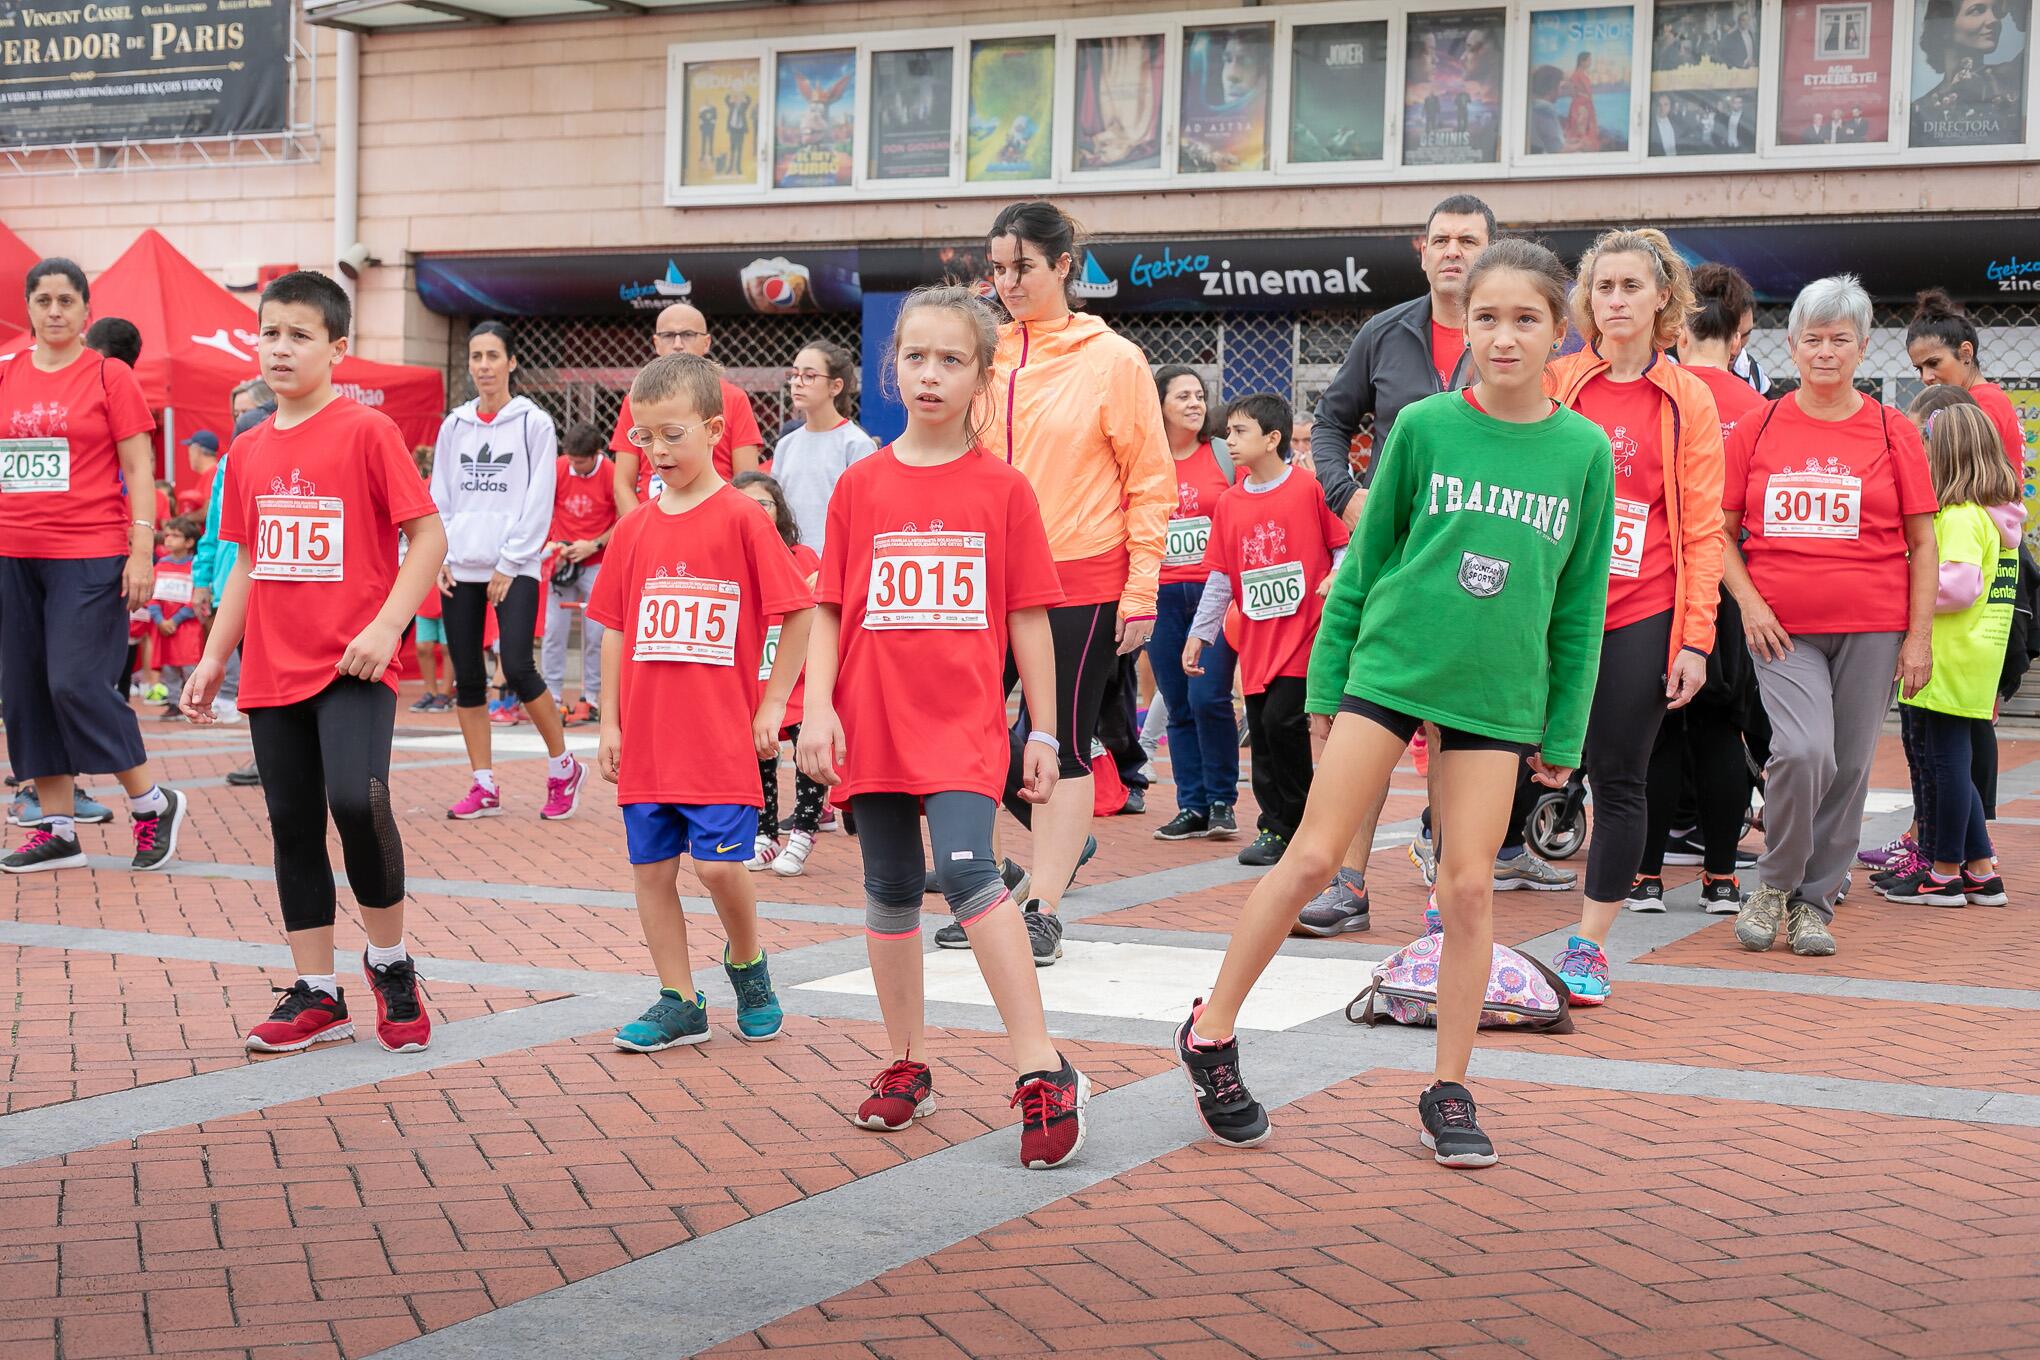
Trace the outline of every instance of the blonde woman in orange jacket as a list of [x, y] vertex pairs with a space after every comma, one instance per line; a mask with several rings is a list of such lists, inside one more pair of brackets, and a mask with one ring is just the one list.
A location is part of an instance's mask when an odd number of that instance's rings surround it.
[[[988, 237], [993, 283], [1012, 321], [1001, 327], [992, 387], [989, 450], [1023, 472], [1036, 492], [1066, 598], [1049, 612], [1056, 662], [1056, 731], [1021, 733], [1025, 740], [1051, 739], [1058, 748], [1060, 776], [1051, 800], [1035, 809], [1018, 800], [1018, 745], [1004, 805], [1034, 832], [1033, 898], [1024, 905], [1038, 967], [1060, 958], [1062, 926], [1056, 910], [1084, 855], [1094, 807], [1090, 753], [1103, 693], [1120, 656], [1140, 651], [1152, 633], [1167, 520], [1176, 505], [1176, 482], [1161, 410], [1148, 361], [1139, 349], [1094, 317], [1072, 313], [1069, 297], [1077, 261], [1077, 224], [1050, 202], [1013, 203], [999, 214]], [[937, 943], [968, 948], [960, 930], [944, 928]]]
[[1604, 233], [1582, 258], [1572, 300], [1573, 319], [1588, 347], [1555, 361], [1546, 370], [1546, 389], [1558, 402], [1591, 418], [1609, 435], [1615, 466], [1616, 517], [1604, 643], [1587, 736], [1584, 767], [1595, 805], [1581, 925], [1553, 963], [1579, 1005], [1602, 1005], [1612, 992], [1604, 944], [1623, 903], [1638, 911], [1663, 911], [1661, 885], [1635, 879], [1647, 827], [1647, 775], [1663, 714], [1690, 702], [1705, 684], [1723, 566], [1723, 445], [1716, 403], [1708, 385], [1666, 357], [1695, 306], [1690, 273], [1663, 233], [1653, 229], [1619, 229]]

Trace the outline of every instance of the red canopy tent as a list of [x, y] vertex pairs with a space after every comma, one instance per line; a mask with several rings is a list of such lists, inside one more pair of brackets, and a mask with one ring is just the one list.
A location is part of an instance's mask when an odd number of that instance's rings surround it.
[[29, 333], [28, 316], [23, 287], [27, 272], [41, 257], [4, 224], [0, 222], [0, 344], [27, 337]]
[[[200, 343], [187, 343], [169, 357], [168, 386], [174, 408], [176, 437], [181, 443], [201, 428], [216, 433], [225, 449], [231, 433], [230, 395], [236, 385], [259, 374], [251, 348], [235, 343], [230, 349], [217, 338]], [[341, 394], [382, 412], [397, 424], [408, 445], [434, 442], [444, 415], [444, 377], [438, 370], [419, 366], [387, 364], [348, 355], [335, 366], [334, 381]]]

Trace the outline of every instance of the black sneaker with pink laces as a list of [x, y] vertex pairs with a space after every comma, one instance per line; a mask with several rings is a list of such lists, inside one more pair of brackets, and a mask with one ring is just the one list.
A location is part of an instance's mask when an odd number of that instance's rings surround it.
[[160, 785], [167, 804], [162, 812], [155, 814], [136, 814], [133, 819], [136, 849], [130, 868], [139, 871], [159, 870], [174, 857], [178, 839], [188, 808], [188, 797], [175, 789]]
[[1422, 1093], [1418, 1104], [1423, 1131], [1419, 1138], [1424, 1147], [1432, 1151], [1438, 1164], [1454, 1168], [1481, 1168], [1493, 1165], [1498, 1159], [1491, 1140], [1477, 1125], [1475, 1103], [1466, 1087], [1455, 1082], [1439, 1082]]
[[1252, 1148], [1266, 1141], [1271, 1132], [1265, 1108], [1245, 1088], [1239, 1069], [1239, 1051], [1236, 1037], [1217, 1043], [1194, 1036], [1193, 1027], [1204, 1007], [1201, 998], [1176, 1033], [1176, 1050], [1179, 1062], [1190, 1078], [1197, 1099], [1200, 1119], [1215, 1140], [1235, 1146]]

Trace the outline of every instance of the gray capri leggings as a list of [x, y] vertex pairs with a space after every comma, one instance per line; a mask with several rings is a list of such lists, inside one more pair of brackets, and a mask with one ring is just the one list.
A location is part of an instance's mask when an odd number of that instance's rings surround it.
[[868, 932], [881, 938], [909, 938], [921, 930], [925, 872], [920, 822], [924, 809], [938, 882], [958, 925], [968, 928], [1007, 895], [992, 848], [992, 829], [998, 802], [984, 795], [965, 791], [926, 794], [882, 793], [856, 795], [851, 799], [863, 858]]

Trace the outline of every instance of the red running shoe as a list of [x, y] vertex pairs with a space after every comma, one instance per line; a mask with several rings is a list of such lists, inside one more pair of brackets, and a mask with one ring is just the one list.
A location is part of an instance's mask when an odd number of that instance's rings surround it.
[[863, 1101], [852, 1121], [863, 1128], [892, 1132], [906, 1129], [914, 1119], [931, 1114], [935, 1107], [930, 1069], [924, 1064], [907, 1059], [897, 1060], [868, 1083], [874, 1094]]
[[423, 1005], [423, 992], [416, 975], [414, 961], [407, 957], [385, 966], [370, 966], [364, 953], [364, 973], [375, 997], [377, 1009], [376, 1033], [378, 1041], [387, 1051], [398, 1053], [423, 1051], [430, 1041], [431, 1023]]
[[1026, 1169], [1052, 1169], [1068, 1163], [1082, 1146], [1086, 1127], [1083, 1109], [1090, 1095], [1090, 1081], [1065, 1059], [1057, 1072], [1031, 1072], [1018, 1079], [1010, 1105], [1020, 1107], [1023, 1115], [1020, 1161]]
[[253, 1052], [291, 1052], [306, 1049], [314, 1044], [353, 1038], [354, 1028], [344, 1001], [344, 988], [339, 996], [328, 996], [322, 991], [314, 991], [300, 978], [289, 988], [272, 988], [281, 998], [267, 1021], [254, 1028], [246, 1037], [245, 1047]]

